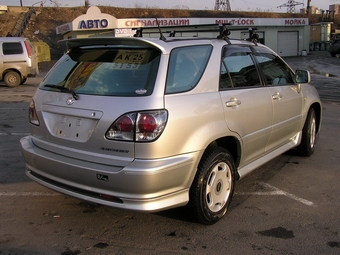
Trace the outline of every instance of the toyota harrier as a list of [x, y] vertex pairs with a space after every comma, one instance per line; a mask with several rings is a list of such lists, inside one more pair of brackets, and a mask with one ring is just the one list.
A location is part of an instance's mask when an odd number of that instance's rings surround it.
[[253, 41], [218, 38], [106, 38], [67, 39], [67, 53], [59, 60], [42, 81], [29, 106], [30, 135], [21, 139], [22, 150], [27, 169], [26, 173], [33, 180], [56, 191], [81, 199], [118, 208], [148, 212], [153, 212], [186, 205], [194, 218], [204, 224], [214, 224], [226, 214], [232, 198], [236, 181], [270, 160], [291, 149], [301, 156], [309, 156], [314, 152], [316, 139], [321, 125], [321, 103], [316, 89], [309, 84], [310, 76], [308, 71], [301, 70], [293, 71], [277, 54], [267, 47]]

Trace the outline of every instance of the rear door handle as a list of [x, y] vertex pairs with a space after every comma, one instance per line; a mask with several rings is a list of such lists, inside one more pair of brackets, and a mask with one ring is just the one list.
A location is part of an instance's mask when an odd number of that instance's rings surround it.
[[275, 100], [281, 100], [283, 96], [282, 95], [281, 93], [277, 92], [276, 93], [272, 95], [272, 99]]
[[226, 106], [229, 107], [236, 107], [240, 105], [241, 103], [241, 101], [236, 98], [231, 98], [230, 100], [226, 102]]

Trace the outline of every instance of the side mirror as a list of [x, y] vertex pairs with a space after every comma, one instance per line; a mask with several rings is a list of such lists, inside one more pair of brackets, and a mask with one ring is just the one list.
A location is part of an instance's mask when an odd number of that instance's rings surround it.
[[310, 83], [311, 81], [311, 77], [309, 71], [303, 70], [296, 70], [295, 75], [296, 82], [297, 84], [304, 83]]

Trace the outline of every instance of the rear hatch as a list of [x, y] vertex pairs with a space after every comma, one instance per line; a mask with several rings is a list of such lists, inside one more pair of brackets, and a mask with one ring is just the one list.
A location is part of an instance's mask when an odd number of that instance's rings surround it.
[[26, 49], [28, 57], [28, 61], [29, 65], [28, 67], [27, 76], [35, 76], [39, 74], [38, 59], [38, 57], [34, 47], [29, 40], [24, 39], [24, 45]]
[[31, 105], [31, 116], [33, 107], [37, 115], [37, 122], [31, 121], [33, 142], [39, 147], [52, 152], [66, 156], [93, 162], [111, 165], [124, 166], [134, 159], [134, 147], [136, 140], [148, 142], [147, 137], [136, 136], [136, 122], [146, 114], [151, 113], [157, 118], [165, 118], [163, 107], [163, 97], [153, 95], [161, 54], [160, 50], [144, 42], [125, 43], [121, 41], [112, 40], [109, 44], [101, 44], [99, 40], [95, 41], [99, 44], [89, 46], [83, 42], [70, 49], [56, 64], [41, 83]]

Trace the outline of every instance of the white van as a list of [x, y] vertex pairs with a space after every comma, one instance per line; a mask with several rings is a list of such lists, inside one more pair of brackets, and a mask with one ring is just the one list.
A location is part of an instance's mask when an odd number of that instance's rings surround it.
[[36, 76], [39, 72], [38, 65], [38, 60], [34, 48], [30, 42], [27, 38], [17, 37], [0, 37], [0, 80], [2, 80], [10, 87], [14, 87], [24, 83], [28, 77], [32, 77]]

